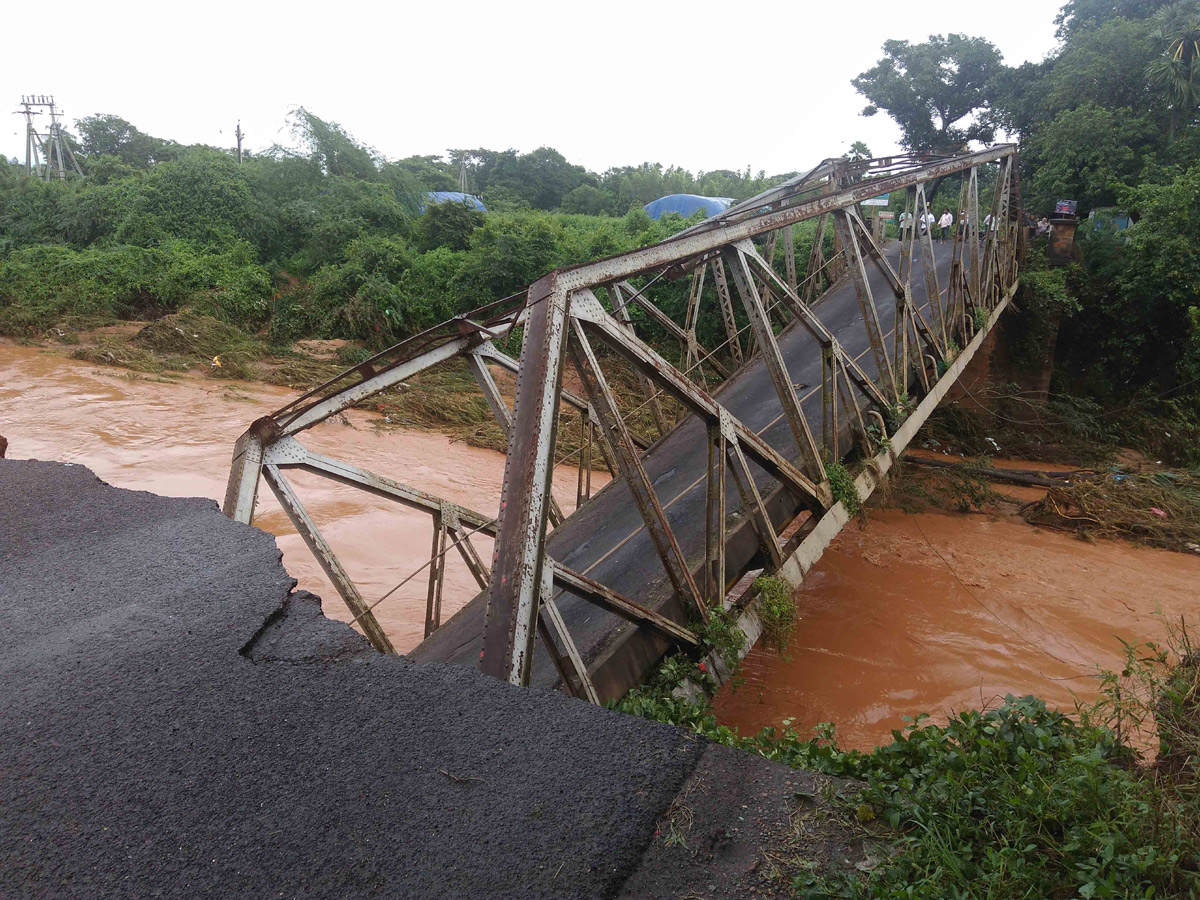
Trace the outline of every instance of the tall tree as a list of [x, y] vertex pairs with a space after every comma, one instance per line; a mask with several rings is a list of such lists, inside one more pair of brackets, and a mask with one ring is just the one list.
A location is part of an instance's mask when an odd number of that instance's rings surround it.
[[378, 179], [379, 173], [376, 163], [376, 155], [371, 149], [360, 144], [337, 123], [325, 121], [303, 107], [297, 107], [290, 115], [291, 129], [294, 135], [305, 147], [311, 160], [326, 174], [332, 176], [344, 175], [370, 181]]
[[1066, 0], [1054, 22], [1058, 27], [1057, 36], [1063, 40], [1067, 40], [1084, 30], [1097, 27], [1105, 22], [1118, 18], [1138, 20], [1147, 18], [1170, 0]]
[[1152, 87], [1161, 92], [1170, 105], [1170, 140], [1174, 141], [1181, 123], [1189, 122], [1195, 115], [1200, 102], [1200, 3], [1183, 1], [1159, 9], [1152, 18], [1151, 37], [1165, 47], [1165, 51], [1146, 67], [1146, 77]]
[[126, 165], [147, 170], [152, 164], [176, 158], [182, 148], [175, 142], [163, 140], [144, 133], [126, 120], [118, 116], [109, 114], [97, 114], [79, 119], [75, 125], [80, 138], [75, 146], [79, 153], [90, 161], [106, 156], [117, 158]]
[[992, 85], [1004, 68], [1000, 51], [986, 39], [952, 34], [948, 36], [934, 35], [925, 43], [914, 44], [907, 41], [891, 40], [884, 43], [884, 57], [872, 68], [852, 80], [853, 86], [869, 100], [862, 115], [871, 116], [883, 110], [896, 120], [903, 132], [902, 145], [910, 151], [948, 153], [958, 151], [971, 140], [991, 141], [995, 129], [988, 116]]
[[854, 162], [870, 159], [872, 155], [868, 146], [863, 141], [854, 141], [851, 145], [844, 158]]

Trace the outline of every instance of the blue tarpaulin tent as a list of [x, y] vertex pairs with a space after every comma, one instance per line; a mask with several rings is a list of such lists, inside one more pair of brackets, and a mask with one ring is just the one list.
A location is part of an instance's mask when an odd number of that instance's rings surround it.
[[658, 199], [647, 204], [644, 208], [651, 218], [657, 220], [664, 214], [677, 213], [687, 219], [698, 210], [705, 210], [709, 216], [722, 212], [736, 202], [733, 198], [707, 197], [690, 194], [673, 194]]
[[[462, 192], [454, 191], [435, 191], [428, 192], [427, 196], [429, 203], [438, 204], [448, 202], [465, 202], [469, 204], [479, 211], [486, 212], [487, 210], [483, 203], [476, 197]], [[422, 212], [425, 210], [424, 204], [421, 208]]]

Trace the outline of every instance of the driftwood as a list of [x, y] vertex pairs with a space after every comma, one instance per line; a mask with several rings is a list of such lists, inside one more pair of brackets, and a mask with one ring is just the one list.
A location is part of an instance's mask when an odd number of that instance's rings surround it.
[[919, 466], [943, 469], [957, 469], [992, 480], [1023, 485], [1046, 487], [1058, 487], [1070, 484], [1073, 479], [1092, 477], [1095, 473], [1091, 470], [1084, 469], [1065, 472], [1049, 472], [1038, 470], [1027, 470], [992, 468], [980, 466], [967, 462], [958, 462], [917, 457], [905, 457], [904, 461]]

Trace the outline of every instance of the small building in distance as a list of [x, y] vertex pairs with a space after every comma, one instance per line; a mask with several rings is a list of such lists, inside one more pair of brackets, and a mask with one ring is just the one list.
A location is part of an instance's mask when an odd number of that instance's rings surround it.
[[[456, 202], [465, 203], [482, 212], [487, 212], [487, 208], [478, 197], [457, 191], [432, 191], [427, 193], [427, 204], [438, 204], [450, 202]], [[421, 212], [426, 208], [423, 204]]]
[[666, 214], [677, 213], [684, 218], [689, 218], [698, 210], [704, 210], [709, 217], [722, 212], [737, 201], [733, 198], [715, 197], [707, 197], [691, 194], [682, 193], [664, 196], [644, 206], [645, 211], [655, 220]]

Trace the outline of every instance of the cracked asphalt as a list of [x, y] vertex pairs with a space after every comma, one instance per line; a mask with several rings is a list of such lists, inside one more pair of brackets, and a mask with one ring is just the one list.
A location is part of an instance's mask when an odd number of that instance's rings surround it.
[[613, 713], [545, 690], [513, 688], [460, 666], [424, 665], [375, 654], [357, 633], [320, 615], [319, 599], [294, 589], [270, 534], [226, 520], [211, 500], [167, 498], [110, 487], [81, 466], [0, 459], [0, 897], [605, 897], [618, 895], [653, 843], [658, 823], [709, 747], [683, 730]]

